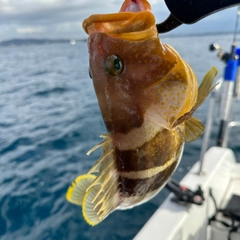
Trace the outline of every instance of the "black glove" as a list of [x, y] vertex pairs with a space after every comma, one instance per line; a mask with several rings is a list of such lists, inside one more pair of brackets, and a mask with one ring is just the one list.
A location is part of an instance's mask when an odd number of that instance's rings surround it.
[[168, 8], [171, 13], [167, 20], [160, 24], [157, 24], [158, 30], [159, 33], [171, 31], [173, 29], [177, 27], [183, 23], [186, 24], [191, 24], [196, 22], [203, 18], [216, 12], [236, 5], [240, 4], [240, 0], [165, 0], [165, 2]]

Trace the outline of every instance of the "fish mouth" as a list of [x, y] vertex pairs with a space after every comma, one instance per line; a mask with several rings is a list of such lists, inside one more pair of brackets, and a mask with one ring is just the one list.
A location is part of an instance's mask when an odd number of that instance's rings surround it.
[[151, 11], [151, 7], [149, 3], [145, 0], [144, 1], [142, 0], [125, 0], [120, 10], [120, 12], [136, 12], [147, 11]]
[[91, 16], [83, 21], [83, 27], [86, 33], [89, 34], [97, 32], [102, 32], [107, 34], [113, 37], [120, 38], [127, 40], [143, 40], [158, 37], [158, 34], [155, 23], [155, 19], [151, 11], [151, 7], [149, 3], [145, 0], [125, 0], [119, 12], [111, 14], [96, 14]]

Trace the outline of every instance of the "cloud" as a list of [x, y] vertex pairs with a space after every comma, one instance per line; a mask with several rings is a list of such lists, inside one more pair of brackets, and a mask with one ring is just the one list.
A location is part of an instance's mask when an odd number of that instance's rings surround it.
[[113, 1], [95, 0], [67, 0], [69, 1], [63, 0], [14, 0], [10, 1], [6, 0], [0, 0], [0, 24], [8, 23], [16, 23], [17, 20], [20, 23], [25, 23], [30, 20], [34, 20], [36, 22], [44, 23], [48, 21], [51, 22], [57, 22], [74, 21], [85, 18], [91, 14], [103, 12], [113, 12], [117, 11], [120, 7], [122, 1], [112, 0]]
[[[124, 0], [46, 0], [0, 0], [0, 40], [4, 38], [23, 37], [35, 37], [62, 38], [80, 38], [86, 36], [81, 26], [83, 20], [90, 15], [97, 13], [110, 13], [119, 11], [121, 5]], [[150, 0], [150, 3], [154, 3], [158, 2], [158, 5], [164, 5], [163, 0]]]
[[26, 34], [39, 33], [44, 32], [44, 28], [42, 27], [25, 27], [23, 28], [17, 28], [17, 33], [22, 34]]
[[[97, 13], [110, 13], [119, 11], [120, 7], [124, 0], [0, 0], [0, 41], [11, 38], [26, 37], [32, 37], [39, 38], [37, 37], [56, 38], [78, 38], [87, 37], [81, 26], [83, 20], [90, 15]], [[230, 14], [225, 13], [226, 17], [222, 14], [217, 17], [207, 20], [205, 24], [197, 24], [193, 27], [185, 26], [175, 30], [178, 32], [191, 31], [195, 32], [199, 29], [209, 29], [209, 26], [214, 26], [214, 30], [218, 31], [221, 29], [229, 28], [232, 18], [236, 15], [234, 11], [230, 11]], [[169, 12], [163, 0], [149, 0], [158, 23], [166, 19], [169, 14]], [[221, 25], [217, 24], [218, 21]], [[212, 25], [206, 23], [212, 23]]]

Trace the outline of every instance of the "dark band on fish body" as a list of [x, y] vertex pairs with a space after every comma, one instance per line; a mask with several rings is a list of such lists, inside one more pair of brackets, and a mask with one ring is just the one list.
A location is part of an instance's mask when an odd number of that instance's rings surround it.
[[145, 170], [164, 165], [166, 161], [173, 158], [175, 153], [179, 151], [182, 145], [183, 139], [183, 130], [182, 126], [177, 126], [175, 130], [176, 135], [172, 133], [172, 130], [164, 129], [161, 131], [152, 139], [136, 149], [128, 150], [120, 150], [117, 148], [115, 149], [117, 170], [121, 172], [140, 171]]
[[[138, 128], [142, 126], [144, 119], [143, 113], [140, 107], [136, 105], [132, 104], [132, 105], [127, 108], [129, 109], [125, 109], [125, 111], [119, 111], [119, 109], [112, 109], [112, 111], [111, 113], [116, 116], [119, 115], [119, 117], [117, 117], [115, 121], [107, 121], [105, 118], [104, 120], [108, 131], [112, 133], [117, 132], [123, 133], [126, 134], [132, 130], [134, 128]], [[121, 110], [121, 106], [119, 103], [119, 106], [120, 110]], [[118, 111], [118, 113], [114, 112], [117, 111]], [[127, 125], [126, 123], [127, 121]]]
[[152, 177], [151, 178], [139, 179], [131, 179], [119, 176], [119, 182], [121, 182], [120, 186], [119, 184], [120, 190], [120, 194], [121, 192], [124, 196], [128, 195], [133, 196], [141, 196], [152, 191], [156, 190], [165, 184], [166, 182], [170, 177], [174, 171], [178, 163], [179, 159], [176, 159], [176, 161], [164, 170], [158, 173]]

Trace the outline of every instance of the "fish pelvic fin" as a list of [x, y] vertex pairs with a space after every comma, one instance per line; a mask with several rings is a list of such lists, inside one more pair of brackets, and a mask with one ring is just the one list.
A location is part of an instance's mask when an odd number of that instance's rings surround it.
[[196, 117], [191, 117], [189, 120], [185, 121], [185, 142], [190, 142], [194, 141], [199, 138], [202, 134], [204, 130], [204, 126], [199, 119], [195, 118]]
[[113, 149], [111, 138], [107, 135], [103, 135], [104, 141], [92, 149], [91, 152], [95, 150], [100, 146], [102, 147], [102, 154], [98, 161], [95, 163], [88, 173], [77, 177], [68, 190], [66, 196], [67, 200], [72, 203], [82, 206], [82, 211], [84, 218], [88, 224], [94, 226], [101, 222], [105, 218], [113, 211], [117, 208], [120, 202], [118, 187], [118, 175], [117, 170], [115, 164], [115, 155]]

